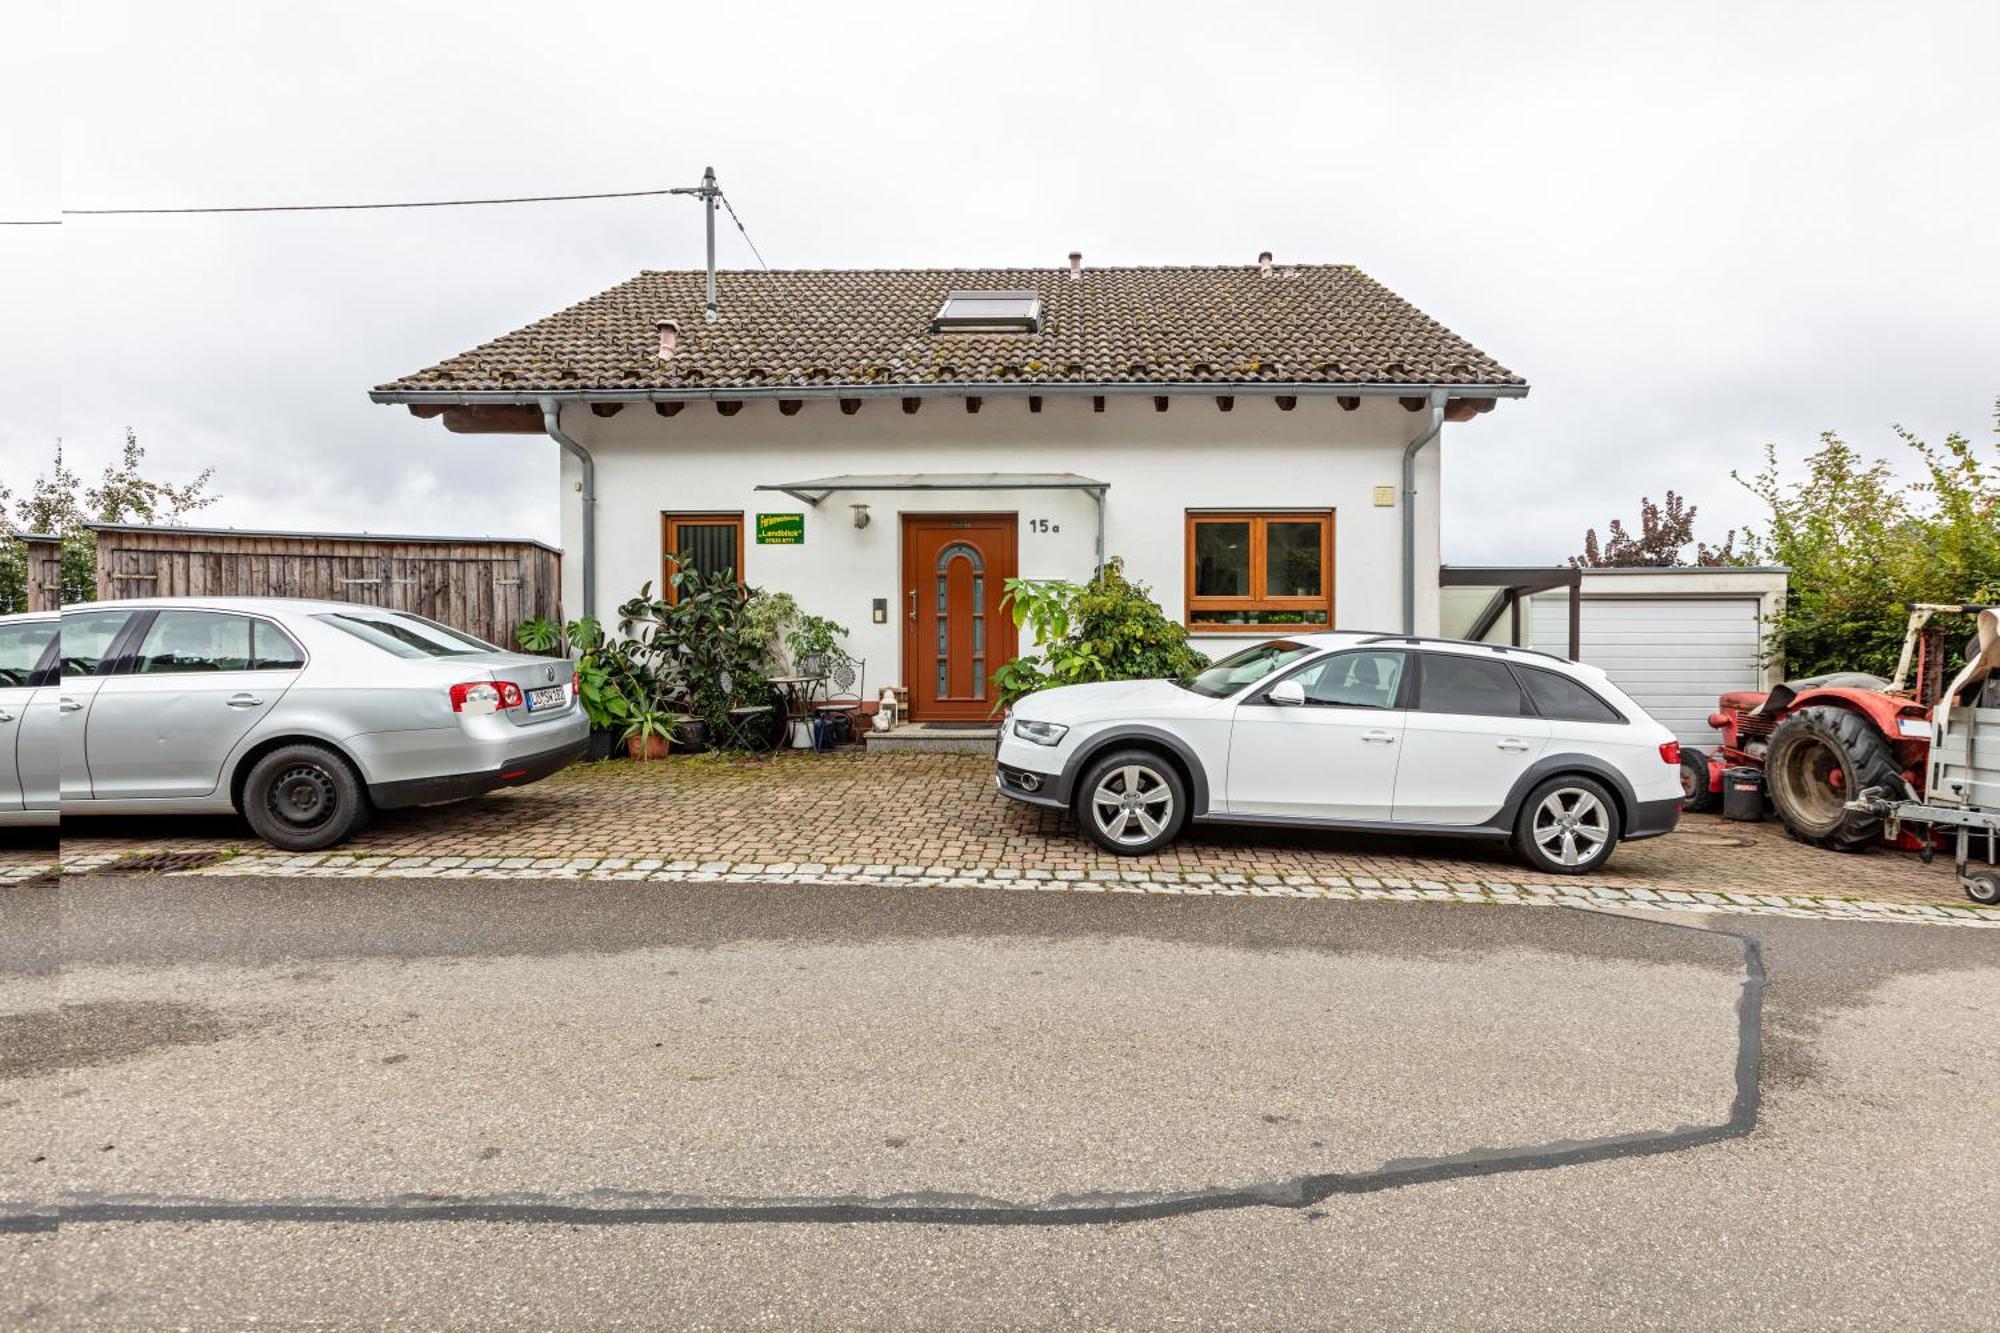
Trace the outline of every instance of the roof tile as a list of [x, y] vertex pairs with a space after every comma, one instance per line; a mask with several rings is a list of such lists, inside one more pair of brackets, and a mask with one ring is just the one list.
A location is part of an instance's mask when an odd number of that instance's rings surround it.
[[[730, 388], [969, 385], [997, 383], [1299, 383], [1521, 386], [1524, 380], [1351, 265], [1304, 265], [1278, 268], [1267, 278], [1255, 267], [1088, 268], [1077, 281], [1065, 269], [719, 271], [719, 322], [703, 322], [704, 271], [649, 271], [544, 319], [379, 388], [378, 392], [635, 390], [708, 392]], [[950, 289], [1036, 290], [1043, 301], [1040, 333], [930, 332], [930, 322]], [[659, 361], [657, 324], [668, 318], [680, 323], [678, 351], [670, 364]]]

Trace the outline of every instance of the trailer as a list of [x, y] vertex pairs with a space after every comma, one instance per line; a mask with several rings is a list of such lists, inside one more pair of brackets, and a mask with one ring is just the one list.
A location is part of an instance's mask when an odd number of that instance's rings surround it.
[[[1953, 843], [1957, 881], [1976, 904], [2000, 905], [2000, 613], [1990, 608], [1978, 612], [1978, 632], [1965, 666], [1947, 687], [1932, 714], [1922, 790], [1905, 780], [1898, 791], [1877, 785], [1863, 789], [1845, 808], [1864, 816], [1882, 819], [1886, 837], [1898, 838], [1906, 823], [1919, 829], [1922, 857], [1928, 862], [1940, 835]], [[1972, 867], [1974, 851], [1983, 851], [1984, 870]]]

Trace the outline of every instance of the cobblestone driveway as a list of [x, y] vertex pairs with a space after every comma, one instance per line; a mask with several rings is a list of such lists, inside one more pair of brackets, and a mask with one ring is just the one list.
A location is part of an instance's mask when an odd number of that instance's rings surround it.
[[[1005, 800], [992, 789], [990, 760], [978, 755], [785, 755], [766, 761], [702, 757], [580, 766], [536, 785], [452, 806], [385, 814], [342, 851], [400, 857], [583, 858], [775, 865], [850, 863], [985, 871], [1114, 872], [1165, 875], [1305, 876], [1402, 887], [1412, 883], [1519, 882], [1535, 876], [1500, 847], [1468, 842], [1200, 827], [1159, 856], [1126, 859], [1102, 854], [1062, 818]], [[1741, 824], [1695, 815], [1671, 836], [1623, 845], [1592, 883], [1625, 889], [1800, 896], [1968, 906], [1943, 860], [1926, 868], [1914, 856], [1881, 851], [1849, 857], [1793, 844], [1775, 823]], [[64, 859], [162, 851], [262, 850], [240, 820], [73, 821], [62, 840]], [[0, 850], [0, 868], [49, 859], [45, 853]]]

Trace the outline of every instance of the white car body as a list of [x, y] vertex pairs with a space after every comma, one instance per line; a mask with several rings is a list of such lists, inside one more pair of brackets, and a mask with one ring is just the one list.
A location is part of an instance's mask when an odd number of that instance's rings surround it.
[[[1076, 786], [1098, 758], [1114, 750], [1154, 751], [1173, 762], [1188, 786], [1189, 820], [1300, 825], [1491, 838], [1513, 838], [1522, 801], [1539, 784], [1564, 773], [1586, 776], [1610, 791], [1620, 811], [1616, 839], [1654, 836], [1674, 828], [1682, 794], [1672, 735], [1595, 668], [1524, 649], [1393, 635], [1334, 632], [1293, 636], [1258, 645], [1244, 657], [1280, 644], [1295, 654], [1280, 667], [1212, 697], [1170, 680], [1110, 682], [1053, 689], [1019, 700], [1003, 724], [997, 754], [999, 790], [1020, 801], [1067, 810], [1078, 809]], [[1398, 683], [1381, 687], [1388, 705], [1280, 706], [1269, 697], [1281, 681], [1356, 670], [1388, 672], [1389, 657], [1400, 663]], [[1482, 682], [1503, 670], [1518, 683], [1522, 708], [1511, 717], [1425, 708], [1417, 695], [1426, 667], [1440, 683], [1475, 673]], [[1561, 677], [1603, 703], [1605, 716], [1592, 721], [1544, 714], [1564, 709], [1536, 704], [1529, 689], [1572, 697], [1567, 689], [1522, 675], [1533, 671]]]

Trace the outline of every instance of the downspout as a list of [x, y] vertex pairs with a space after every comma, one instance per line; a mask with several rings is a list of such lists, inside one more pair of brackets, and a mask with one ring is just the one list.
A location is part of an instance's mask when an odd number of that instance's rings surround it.
[[1105, 565], [1105, 492], [1103, 488], [1090, 488], [1089, 493], [1095, 504], [1096, 518], [1095, 547], [1095, 561], [1097, 574], [1101, 575]]
[[577, 459], [581, 469], [581, 545], [582, 618], [593, 616], [595, 599], [595, 461], [587, 449], [563, 431], [559, 418], [559, 408], [554, 398], [544, 395], [538, 399], [545, 431], [563, 450]]
[[1439, 437], [1444, 421], [1446, 395], [1442, 389], [1430, 392], [1430, 424], [1424, 432], [1408, 443], [1402, 455], [1402, 618], [1404, 634], [1415, 634], [1416, 577], [1415, 572], [1416, 546], [1416, 519], [1414, 506], [1416, 495], [1416, 458], [1423, 448]]

